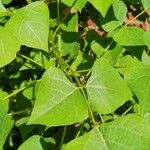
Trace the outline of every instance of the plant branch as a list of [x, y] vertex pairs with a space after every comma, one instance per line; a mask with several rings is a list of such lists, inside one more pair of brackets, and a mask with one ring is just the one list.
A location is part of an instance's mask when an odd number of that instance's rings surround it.
[[129, 20], [129, 22], [127, 22], [124, 26], [123, 25], [121, 29], [127, 26], [135, 20], [145, 12], [147, 10], [143, 10], [143, 11], [138, 14], [138, 15], [133, 18], [134, 19]]
[[63, 146], [64, 140], [66, 134], [67, 128], [67, 126], [64, 126], [64, 127], [61, 140], [59, 149], [62, 150]]
[[21, 57], [35, 64], [41, 68], [45, 70], [48, 68], [46, 68], [41, 64], [26, 56], [22, 54], [18, 53], [17, 55], [20, 57]]
[[21, 88], [16, 90], [10, 94], [3, 98], [1, 99], [4, 100], [9, 99], [10, 98], [24, 90], [32, 86], [33, 85], [34, 85], [41, 80], [37, 80], [35, 81], [34, 81], [31, 83], [25, 86], [21, 87]]

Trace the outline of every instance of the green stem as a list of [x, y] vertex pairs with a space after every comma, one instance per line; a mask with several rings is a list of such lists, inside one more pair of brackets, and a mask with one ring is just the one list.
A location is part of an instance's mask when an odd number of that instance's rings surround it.
[[136, 16], [128, 22], [123, 26], [122, 27], [121, 29], [125, 27], [131, 23], [136, 19], [143, 14], [146, 10], [144, 10], [141, 12]]
[[12, 93], [3, 98], [2, 100], [6, 100], [10, 98], [24, 90], [30, 87], [36, 83], [40, 81], [41, 80], [37, 80], [35, 81], [34, 81], [31, 83], [25, 86], [21, 87], [21, 88], [16, 90]]
[[[61, 25], [66, 19], [70, 13], [70, 12], [67, 14], [65, 16], [60, 23], [60, 10], [58, 10], [57, 13], [58, 13], [57, 16], [59, 17], [58, 20], [58, 25], [53, 35], [52, 34], [52, 38], [55, 38], [57, 33], [60, 29]], [[60, 4], [59, 6], [60, 2], [59, 0], [57, 0], [57, 10], [60, 6]], [[73, 0], [75, 1], [73, 2], [71, 7], [70, 8], [70, 9], [73, 8], [73, 7], [75, 4], [77, 0]], [[58, 5], [58, 1], [59, 1], [59, 3]]]
[[121, 116], [125, 116], [132, 108], [134, 106], [130, 106]]
[[20, 57], [21, 57], [37, 65], [41, 68], [45, 70], [48, 68], [46, 68], [41, 64], [26, 56], [22, 54], [18, 53], [17, 55]]
[[61, 140], [59, 149], [62, 150], [63, 146], [64, 140], [66, 134], [67, 128], [67, 126], [64, 126], [64, 127]]
[[13, 116], [20, 115], [27, 114], [31, 113], [32, 109], [31, 108], [29, 109], [28, 107], [27, 109], [18, 111], [16, 112], [8, 113], [7, 116]]
[[84, 88], [82, 84], [80, 82], [75, 73], [70, 66], [71, 65], [68, 65], [62, 58], [58, 58], [65, 64], [63, 65], [67, 65], [65, 66], [69, 69], [71, 73], [74, 77], [77, 83], [79, 88], [80, 88], [80, 90], [83, 95], [87, 105], [89, 112], [90, 115], [94, 126], [95, 124], [96, 126], [96, 122], [93, 115], [91, 108], [89, 104], [89, 102], [83, 88]]

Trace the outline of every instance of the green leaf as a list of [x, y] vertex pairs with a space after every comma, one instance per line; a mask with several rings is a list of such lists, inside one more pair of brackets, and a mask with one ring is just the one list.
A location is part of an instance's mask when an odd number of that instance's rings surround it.
[[131, 64], [131, 63], [128, 65], [125, 73], [125, 78], [129, 86], [138, 99], [139, 101], [139, 106], [140, 108], [139, 113], [141, 113], [143, 115], [148, 112], [150, 111], [150, 100], [149, 102], [150, 96], [150, 66], [146, 66], [139, 62], [137, 63]]
[[5, 16], [7, 13], [7, 11], [3, 5], [1, 1], [0, 2], [0, 17]]
[[111, 21], [106, 22], [102, 25], [103, 29], [107, 32], [110, 32], [114, 30], [120, 26], [121, 26], [120, 22], [115, 20], [113, 20]]
[[89, 133], [84, 134], [84, 135], [77, 138], [68, 143], [65, 147], [64, 150], [108, 150], [107, 146], [104, 139], [103, 138], [101, 133], [100, 133], [98, 128], [96, 128], [92, 129]]
[[118, 73], [107, 61], [97, 60], [95, 64], [94, 65], [91, 77], [89, 79], [86, 86], [87, 88], [87, 92], [89, 99], [90, 104], [94, 110], [95, 111], [101, 114], [105, 114], [113, 112], [116, 109], [129, 99], [131, 98], [131, 93], [129, 89], [124, 81]]
[[1, 118], [0, 119], [0, 149], [2, 150], [3, 149], [3, 145], [5, 142], [7, 137], [11, 130], [13, 126], [13, 122], [14, 123], [11, 117], [12, 116], [5, 116]]
[[6, 28], [12, 32], [20, 42], [23, 45], [48, 51], [48, 42], [49, 24], [49, 13], [47, 5], [43, 2], [39, 1], [32, 3], [22, 8], [15, 11], [6, 25]]
[[94, 53], [95, 53], [97, 57], [99, 57], [104, 53], [105, 49], [105, 48], [100, 45], [97, 41], [93, 41], [91, 44], [91, 48]]
[[2, 67], [6, 65], [12, 61], [14, 58], [15, 60], [16, 54], [16, 52], [19, 51], [20, 47], [18, 40], [8, 31], [4, 28], [0, 26], [0, 67]]
[[113, 0], [87, 0], [101, 13], [104, 18], [109, 8], [113, 2]]
[[66, 31], [69, 32], [73, 32], [77, 31], [77, 22], [78, 18], [77, 13], [72, 13], [74, 14], [68, 14], [64, 22], [63, 23], [62, 25], [61, 23], [61, 28]]
[[113, 37], [116, 42], [121, 45], [126, 46], [138, 46], [145, 45], [142, 37], [143, 37], [144, 31], [144, 30], [138, 27], [125, 27], [121, 29], [120, 29]]
[[131, 114], [133, 115], [128, 115], [124, 117], [118, 119], [112, 122], [108, 123], [102, 124], [99, 129], [102, 134], [106, 144], [107, 144], [109, 149], [114, 150], [118, 149], [122, 150], [126, 150], [131, 149], [131, 150], [135, 149], [140, 150], [149, 150], [150, 144], [150, 129], [149, 122], [143, 118], [139, 116], [135, 115]]
[[113, 8], [114, 14], [117, 20], [120, 21], [121, 24], [124, 20], [127, 14], [127, 8], [124, 2], [120, 0], [114, 0], [113, 4]]
[[81, 11], [84, 6], [87, 2], [87, 0], [61, 0], [61, 2], [62, 2], [70, 7], [72, 6], [78, 10]]
[[51, 126], [55, 126], [73, 124], [73, 123], [82, 121], [86, 118], [88, 117], [88, 110], [84, 99], [81, 93], [78, 88], [71, 83], [69, 81], [66, 77], [64, 73], [60, 70], [56, 68], [49, 68], [43, 75], [41, 83], [40, 83], [34, 108], [29, 121], [28, 124], [41, 124]]
[[142, 118], [138, 116], [134, 115], [127, 115], [129, 116], [122, 117], [111, 122], [103, 124], [98, 127], [96, 127], [93, 129], [88, 133], [73, 140], [66, 145], [65, 150], [117, 150], [115, 149], [122, 150], [134, 150], [132, 149], [141, 150], [149, 150], [150, 144], [150, 129], [149, 122]]
[[150, 8], [150, 1], [148, 0], [141, 0], [141, 1], [143, 5], [144, 9], [146, 9]]
[[2, 3], [6, 5], [10, 4], [13, 0], [1, 0]]
[[7, 100], [1, 100], [8, 95], [6, 92], [0, 90], [0, 118], [4, 117], [7, 113], [9, 108], [9, 101]]
[[146, 65], [149, 65], [150, 67], [150, 58], [148, 54], [144, 51], [142, 55], [142, 63]]
[[149, 49], [150, 47], [150, 30], [148, 30], [144, 32], [143, 36], [144, 42]]
[[61, 35], [61, 44], [62, 54], [63, 56], [69, 54], [71, 58], [72, 57], [73, 57], [78, 54], [78, 52], [80, 49], [80, 42], [79, 44], [80, 37], [80, 33], [76, 32], [69, 32], [63, 31]]
[[18, 149], [19, 150], [27, 150], [25, 149], [32, 150], [47, 150], [46, 144], [42, 139], [41, 141], [41, 137], [37, 135], [35, 135], [31, 137], [26, 140]]

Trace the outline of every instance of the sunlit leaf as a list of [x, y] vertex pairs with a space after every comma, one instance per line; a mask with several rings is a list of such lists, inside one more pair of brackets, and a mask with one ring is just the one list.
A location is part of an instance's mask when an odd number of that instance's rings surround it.
[[109, 8], [113, 2], [113, 0], [87, 0], [101, 13], [103, 17], [105, 16]]
[[129, 115], [124, 117], [123, 117], [111, 122], [102, 124], [102, 125], [93, 129], [88, 133], [73, 140], [66, 145], [65, 150], [114, 150], [118, 149], [121, 150], [127, 150], [131, 149], [144, 150], [149, 150], [150, 144], [150, 129], [149, 122], [142, 118], [138, 116], [134, 115]]
[[3, 145], [5, 142], [7, 137], [11, 130], [13, 126], [14, 121], [13, 121], [11, 116], [3, 116], [5, 117], [1, 117], [0, 120], [0, 149], [2, 150], [3, 149]]
[[141, 1], [143, 5], [144, 9], [146, 9], [150, 8], [150, 1], [148, 0], [141, 0]]
[[127, 7], [123, 1], [119, 0], [114, 0], [113, 4], [113, 8], [114, 14], [117, 20], [121, 22], [121, 24], [124, 20], [127, 14]]
[[18, 149], [19, 150], [27, 150], [25, 149], [32, 150], [48, 150], [44, 141], [42, 141], [40, 136], [36, 135], [35, 135], [31, 137], [26, 140]]
[[86, 86], [87, 88], [87, 92], [89, 99], [91, 105], [94, 110], [101, 114], [105, 114], [113, 112], [116, 109], [129, 99], [131, 98], [131, 93], [129, 89], [124, 81], [118, 73], [107, 61], [97, 60], [95, 64], [94, 65], [91, 77], [89, 79]]
[[146, 30], [148, 31], [144, 32], [143, 38], [144, 40], [144, 42], [149, 49], [150, 47], [150, 30]]
[[144, 65], [139, 62], [139, 63], [132, 64], [130, 63], [127, 67], [125, 74], [125, 78], [129, 86], [133, 92], [137, 97], [139, 101], [139, 104], [140, 108], [139, 113], [141, 113], [143, 115], [148, 112], [150, 111], [150, 100], [149, 102], [150, 96], [150, 74], [149, 76], [150, 71], [150, 67]]
[[113, 36], [115, 37], [113, 37], [116, 42], [121, 45], [126, 46], [138, 46], [145, 45], [142, 36], [143, 38], [144, 30], [138, 27], [125, 27], [121, 29]]
[[18, 40], [8, 31], [5, 28], [1, 27], [0, 28], [0, 67], [2, 67], [6, 65], [12, 61], [14, 58], [15, 60], [16, 54], [16, 52], [19, 51], [20, 47]]
[[8, 22], [7, 21], [6, 28], [9, 30], [14, 34], [19, 41], [20, 41], [21, 45], [25, 45], [31, 47], [41, 49], [47, 51], [48, 51], [48, 42], [49, 24], [49, 13], [47, 5], [43, 2], [38, 1], [33, 3], [32, 3], [22, 8], [15, 11]]
[[51, 126], [56, 126], [61, 125], [72, 124], [76, 122], [79, 122], [83, 120], [88, 117], [88, 112], [86, 104], [84, 99], [81, 93], [77, 87], [71, 83], [69, 81], [66, 77], [64, 73], [60, 70], [56, 68], [49, 68], [44, 74], [42, 78], [42, 80], [39, 86], [39, 90], [38, 91], [36, 100], [31, 117], [29, 121], [29, 124], [41, 124]]
[[84, 6], [88, 0], [62, 0], [63, 3], [71, 7], [72, 6], [78, 10], [81, 11]]

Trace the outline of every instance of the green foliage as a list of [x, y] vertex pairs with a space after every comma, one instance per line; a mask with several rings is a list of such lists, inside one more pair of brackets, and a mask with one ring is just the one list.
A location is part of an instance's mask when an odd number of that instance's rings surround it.
[[47, 51], [48, 51], [48, 41], [49, 23], [49, 14], [48, 9], [45, 3], [41, 2], [34, 2], [36, 3], [32, 3], [25, 7], [17, 10], [15, 11], [6, 25], [6, 29], [12, 32], [16, 38], [17, 38], [21, 45], [25, 45], [30, 47], [37, 48]]
[[126, 150], [130, 149], [143, 150], [149, 150], [150, 146], [150, 63], [150, 28], [148, 23], [150, 18], [149, 13], [150, 4], [149, 0], [60, 0], [33, 1], [31, 0], [23, 1], [1, 0], [0, 3], [0, 104], [0, 150], [16, 149], [21, 150], [31, 149], [42, 150], [104, 150]]

